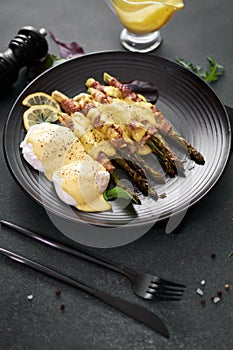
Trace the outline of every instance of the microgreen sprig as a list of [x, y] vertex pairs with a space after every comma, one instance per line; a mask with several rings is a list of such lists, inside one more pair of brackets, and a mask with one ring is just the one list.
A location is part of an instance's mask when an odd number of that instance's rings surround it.
[[223, 74], [224, 70], [223, 66], [217, 63], [215, 59], [212, 57], [207, 57], [208, 67], [208, 68], [205, 72], [201, 66], [195, 65], [192, 62], [186, 61], [182, 58], [178, 57], [176, 57], [176, 62], [178, 63], [187, 69], [195, 73], [204, 80], [208, 83], [210, 83], [218, 80], [222, 74]]

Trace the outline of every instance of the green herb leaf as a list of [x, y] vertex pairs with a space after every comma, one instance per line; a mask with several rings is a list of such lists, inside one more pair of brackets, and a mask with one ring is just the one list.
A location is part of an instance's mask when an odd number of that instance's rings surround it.
[[105, 200], [108, 201], [114, 200], [118, 198], [122, 198], [127, 199], [137, 204], [138, 204], [135, 198], [128, 192], [122, 188], [118, 186], [115, 186], [115, 187], [109, 190], [106, 190], [103, 195]]
[[205, 72], [205, 80], [206, 82], [210, 82], [218, 80], [219, 78], [223, 73], [223, 66], [219, 65], [214, 58], [210, 57], [208, 57], [207, 60], [208, 60], [208, 64], [209, 70]]
[[196, 66], [191, 62], [185, 61], [183, 58], [177, 57], [175, 61], [187, 69], [195, 73], [204, 80], [209, 83], [212, 82], [217, 81], [224, 71], [223, 65], [219, 65], [213, 57], [208, 57], [207, 60], [208, 64], [208, 68], [205, 72], [201, 66]]

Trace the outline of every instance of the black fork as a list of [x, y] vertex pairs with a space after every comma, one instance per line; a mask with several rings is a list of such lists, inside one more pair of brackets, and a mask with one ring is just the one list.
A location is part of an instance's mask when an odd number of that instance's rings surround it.
[[134, 293], [140, 297], [144, 299], [152, 300], [171, 301], [180, 300], [183, 295], [186, 286], [182, 284], [166, 280], [156, 275], [147, 273], [139, 274], [124, 267], [115, 264], [99, 256], [90, 253], [80, 249], [81, 248], [72, 248], [53, 240], [48, 239], [47, 237], [15, 224], [11, 223], [7, 221], [1, 220], [1, 224], [4, 225], [21, 233], [40, 242], [50, 246], [64, 252], [66, 252], [75, 256], [104, 267], [121, 274], [128, 278], [131, 281]]

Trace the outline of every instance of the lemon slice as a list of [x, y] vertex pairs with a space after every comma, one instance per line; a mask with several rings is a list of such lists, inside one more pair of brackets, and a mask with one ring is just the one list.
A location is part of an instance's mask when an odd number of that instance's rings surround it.
[[23, 115], [23, 121], [25, 129], [28, 131], [30, 127], [31, 127], [36, 124], [39, 124], [43, 122], [50, 122], [50, 123], [54, 122], [58, 120], [58, 113], [59, 111], [54, 107], [50, 105], [34, 105], [36, 106], [32, 106], [25, 111]]
[[23, 105], [29, 107], [36, 105], [50, 105], [58, 110], [60, 110], [60, 107], [57, 101], [51, 96], [43, 92], [35, 92], [37, 93], [33, 93], [27, 96], [22, 102]]

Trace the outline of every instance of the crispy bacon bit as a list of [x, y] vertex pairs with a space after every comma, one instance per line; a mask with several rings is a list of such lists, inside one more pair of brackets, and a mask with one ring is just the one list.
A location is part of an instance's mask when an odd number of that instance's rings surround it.
[[109, 82], [109, 85], [113, 86], [120, 89], [123, 98], [130, 97], [133, 101], [137, 101], [138, 99], [137, 94], [130, 90], [126, 85], [119, 82], [116, 78], [112, 78]]
[[99, 128], [97, 127], [101, 127], [105, 124], [104, 123], [101, 119], [101, 116], [99, 116], [95, 118], [93, 124], [93, 126]]
[[102, 132], [107, 136], [107, 139], [112, 140], [119, 139], [123, 138], [123, 132], [121, 128], [116, 124], [107, 125], [107, 127], [106, 128], [106, 124], [104, 124], [97, 127], [96, 128]]
[[107, 155], [103, 152], [99, 152], [99, 154], [97, 160], [98, 161], [103, 165], [108, 172], [110, 172], [114, 170], [115, 168], [109, 159]]
[[101, 83], [95, 80], [94, 79], [90, 85], [90, 87], [91, 87], [100, 91], [104, 93], [105, 93], [104, 89], [104, 85], [100, 84]]
[[74, 101], [71, 99], [62, 99], [61, 104], [61, 105], [64, 110], [68, 115], [72, 115], [74, 113], [79, 111], [80, 109], [80, 108], [79, 104], [75, 101]]
[[146, 120], [142, 122], [146, 129], [147, 129], [147, 133], [151, 136], [155, 134], [157, 131], [157, 130], [154, 125], [153, 125], [149, 122]]
[[94, 88], [90, 88], [92, 89], [89, 89], [89, 91], [96, 101], [100, 103], [107, 103], [112, 100], [110, 99], [112, 98], [110, 98], [103, 92]]
[[146, 133], [144, 137], [141, 139], [140, 143], [143, 145], [145, 145], [147, 141], [151, 139], [152, 135], [153, 134], [147, 133]]
[[162, 133], [167, 136], [172, 128], [172, 125], [166, 120], [162, 113], [158, 110], [156, 106], [153, 105], [151, 108], [155, 116], [157, 129]]
[[144, 125], [141, 124], [143, 123], [136, 121], [138, 120], [132, 120], [128, 125], [130, 129], [131, 130], [133, 131], [138, 130], [145, 131], [145, 129]]
[[113, 124], [112, 123], [111, 128], [115, 130], [114, 131], [118, 134], [118, 138], [122, 138], [123, 134], [122, 130], [120, 126], [115, 124]]
[[119, 148], [123, 148], [127, 147], [127, 144], [123, 138], [114, 138], [116, 139], [112, 139], [111, 142], [114, 147], [118, 149]]
[[87, 103], [82, 107], [82, 111], [84, 115], [87, 115], [89, 111], [93, 108], [95, 108], [95, 107], [94, 103], [90, 102], [88, 103]]
[[74, 123], [72, 117], [65, 113], [63, 113], [59, 116], [59, 120], [62, 125], [67, 127], [73, 131], [74, 131]]

